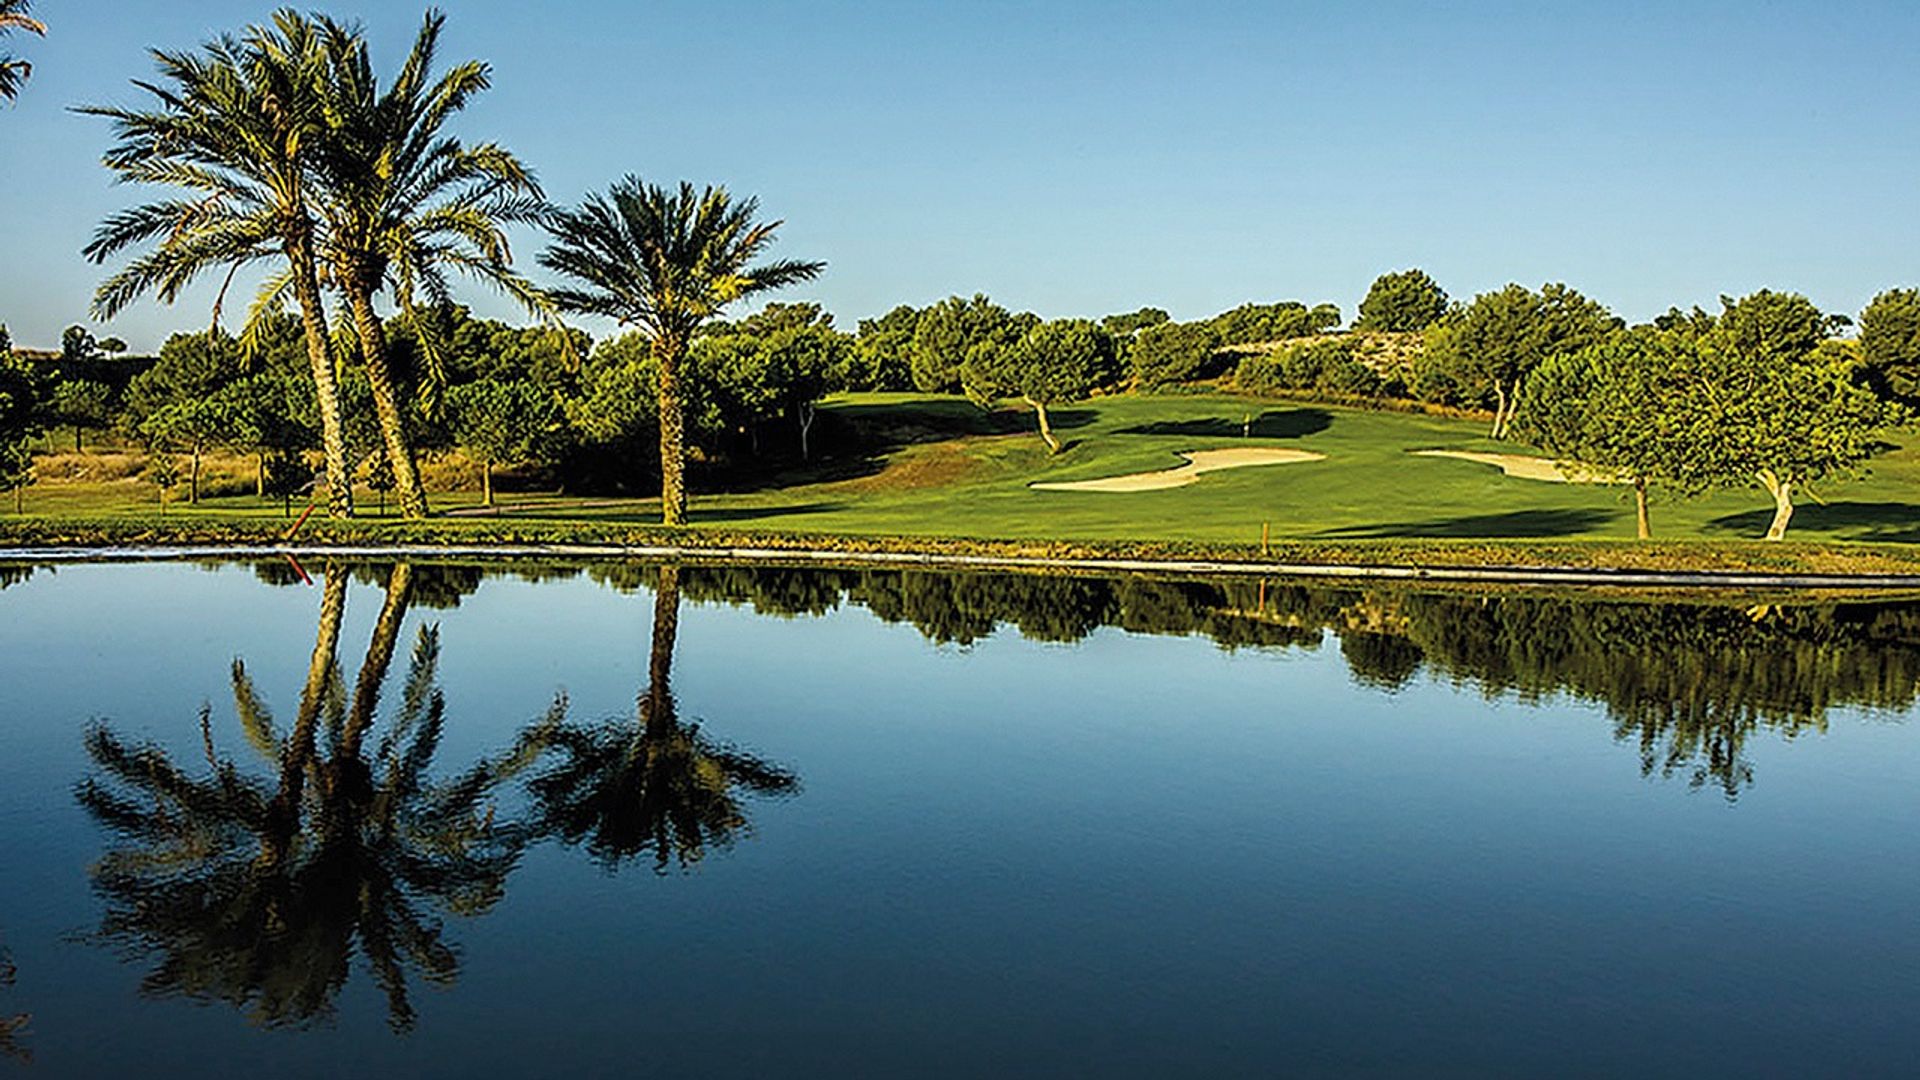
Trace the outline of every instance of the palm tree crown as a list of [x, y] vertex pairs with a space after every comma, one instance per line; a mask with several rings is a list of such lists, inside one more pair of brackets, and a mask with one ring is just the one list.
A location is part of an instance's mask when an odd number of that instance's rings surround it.
[[[46, 26], [30, 16], [31, 0], [0, 0], [0, 38], [19, 29], [42, 37], [46, 32]], [[0, 52], [0, 100], [14, 101], [32, 70], [31, 62]]]
[[553, 300], [566, 310], [607, 316], [664, 341], [685, 340], [727, 305], [754, 294], [813, 279], [825, 268], [822, 262], [785, 260], [750, 266], [772, 243], [781, 221], [757, 222], [758, 199], [751, 197], [735, 202], [724, 188], [710, 186], [698, 191], [684, 181], [672, 192], [631, 175], [613, 186], [608, 195], [592, 194], [577, 211], [556, 211], [548, 221], [557, 242], [540, 257], [543, 266], [581, 282], [581, 287], [552, 290]]

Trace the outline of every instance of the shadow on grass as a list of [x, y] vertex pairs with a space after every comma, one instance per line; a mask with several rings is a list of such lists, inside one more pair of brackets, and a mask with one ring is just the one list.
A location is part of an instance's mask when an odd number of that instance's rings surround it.
[[[1037, 423], [1031, 410], [1021, 405], [986, 411], [968, 401], [932, 399], [898, 403], [870, 403], [835, 405], [820, 411], [815, 432], [816, 453], [811, 460], [801, 460], [793, 447], [737, 461], [730, 470], [705, 473], [699, 478], [706, 490], [746, 493], [865, 478], [883, 472], [892, 456], [912, 446], [971, 437], [1037, 435]], [[1069, 431], [1091, 425], [1099, 416], [1093, 409], [1050, 409], [1049, 422], [1056, 431]]]
[[[1809, 503], [1797, 506], [1787, 535], [1791, 539], [1795, 533], [1809, 530], [1846, 531], [1845, 539], [1861, 541], [1920, 543], [1920, 505], [1898, 502], [1839, 501], [1825, 504]], [[1771, 507], [1714, 518], [1705, 525], [1708, 531], [1757, 538], [1764, 536], [1773, 516]]]
[[1327, 430], [1334, 420], [1330, 413], [1315, 407], [1283, 410], [1269, 410], [1252, 419], [1250, 425], [1238, 420], [1219, 418], [1156, 422], [1118, 430], [1117, 434], [1140, 435], [1207, 437], [1253, 437], [1275, 439], [1295, 439]]
[[696, 502], [689, 515], [695, 523], [726, 523], [773, 519], [788, 516], [831, 512], [847, 509], [842, 503], [817, 502], [773, 507], [701, 508]]
[[1580, 534], [1613, 523], [1621, 514], [1593, 509], [1556, 509], [1519, 511], [1414, 522], [1387, 523], [1349, 526], [1323, 531], [1320, 537], [1336, 539], [1561, 537]]

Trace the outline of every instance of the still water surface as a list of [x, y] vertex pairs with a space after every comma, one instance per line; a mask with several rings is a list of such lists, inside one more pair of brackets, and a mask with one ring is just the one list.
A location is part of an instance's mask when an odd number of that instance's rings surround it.
[[1683, 603], [1173, 581], [611, 565], [553, 568], [375, 564], [310, 567], [172, 564], [0, 569], [0, 1074], [39, 1075], [1100, 1074], [1900, 1075], [1920, 1059], [1920, 729], [1907, 722], [1920, 688], [1920, 604]]

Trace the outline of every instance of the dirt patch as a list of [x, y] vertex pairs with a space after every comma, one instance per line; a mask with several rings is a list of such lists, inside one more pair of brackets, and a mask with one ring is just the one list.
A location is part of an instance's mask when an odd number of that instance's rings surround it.
[[953, 440], [914, 448], [895, 456], [879, 473], [842, 482], [841, 487], [858, 491], [895, 492], [952, 486], [970, 479], [979, 470], [980, 462], [966, 449], [977, 440]]
[[1419, 456], [1450, 458], [1495, 466], [1509, 477], [1554, 483], [1614, 484], [1623, 482], [1601, 468], [1572, 461], [1561, 461], [1524, 455], [1453, 450], [1420, 450], [1411, 452]]
[[1205, 473], [1245, 467], [1298, 463], [1323, 460], [1325, 455], [1303, 450], [1272, 448], [1229, 448], [1223, 449], [1183, 452], [1177, 455], [1187, 460], [1188, 464], [1174, 469], [1074, 482], [1034, 482], [1029, 487], [1039, 490], [1122, 493], [1161, 490], [1183, 487], [1196, 481]]

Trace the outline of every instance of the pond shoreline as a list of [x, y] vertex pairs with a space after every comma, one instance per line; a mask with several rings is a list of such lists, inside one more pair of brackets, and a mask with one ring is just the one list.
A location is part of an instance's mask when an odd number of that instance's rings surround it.
[[1590, 586], [1640, 588], [1920, 591], [1920, 573], [1781, 571], [1745, 569], [1667, 569], [1538, 565], [1342, 563], [1260, 558], [1145, 557], [1102, 554], [1022, 554], [923, 549], [890, 550], [764, 545], [560, 543], [337, 543], [230, 543], [178, 544], [158, 543], [127, 545], [37, 545], [0, 547], [0, 562], [47, 564], [109, 562], [156, 562], [276, 556], [359, 559], [414, 558], [518, 561], [540, 559], [592, 561], [623, 560], [813, 566], [866, 566], [960, 570], [1173, 574], [1191, 577], [1273, 577], [1330, 580], [1459, 582], [1533, 586]]

